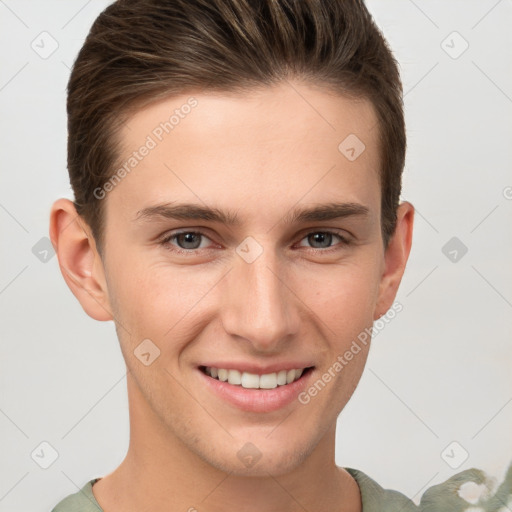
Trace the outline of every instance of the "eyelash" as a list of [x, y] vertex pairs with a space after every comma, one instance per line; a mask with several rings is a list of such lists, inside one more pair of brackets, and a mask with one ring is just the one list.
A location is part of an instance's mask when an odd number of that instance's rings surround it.
[[[192, 234], [201, 236], [210, 239], [206, 234], [200, 231], [182, 231], [169, 234], [158, 242], [167, 249], [179, 254], [190, 255], [195, 255], [200, 250], [199, 248], [193, 249], [183, 249], [171, 244], [171, 241], [175, 239], [180, 235], [187, 234]], [[306, 233], [300, 240], [301, 241], [313, 234], [318, 234], [318, 233], [336, 236], [341, 240], [341, 244], [336, 245], [326, 248], [309, 248], [311, 251], [325, 253], [330, 253], [341, 248], [337, 245], [346, 246], [351, 245], [351, 241], [334, 231], [326, 230], [319, 230]]]

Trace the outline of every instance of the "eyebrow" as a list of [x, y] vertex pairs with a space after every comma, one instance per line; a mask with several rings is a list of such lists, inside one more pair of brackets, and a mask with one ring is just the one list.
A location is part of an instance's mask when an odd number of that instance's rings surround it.
[[[209, 221], [232, 226], [238, 226], [242, 223], [235, 211], [224, 211], [217, 208], [191, 203], [166, 203], [145, 208], [137, 212], [135, 221], [144, 220], [174, 219], [179, 220]], [[369, 217], [369, 208], [361, 204], [352, 202], [340, 203], [333, 202], [305, 208], [295, 208], [285, 215], [282, 221], [285, 224], [296, 224], [300, 223], [333, 220], [349, 217]]]

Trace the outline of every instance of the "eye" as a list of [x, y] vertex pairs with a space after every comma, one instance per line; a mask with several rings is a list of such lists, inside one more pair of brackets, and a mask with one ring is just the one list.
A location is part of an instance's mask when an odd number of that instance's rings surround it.
[[[200, 249], [208, 249], [207, 240], [211, 241], [205, 234], [199, 231], [183, 231], [169, 234], [162, 239], [159, 243], [170, 250], [184, 254], [193, 254]], [[321, 252], [340, 249], [336, 246], [346, 246], [350, 245], [350, 241], [338, 233], [330, 231], [315, 231], [309, 233], [301, 239], [299, 246], [304, 247], [308, 247], [301, 242], [306, 241], [309, 243], [312, 250], [318, 250]], [[332, 245], [337, 238], [340, 243]]]
[[[348, 245], [350, 244], [349, 240], [337, 233], [330, 231], [317, 231], [308, 233], [301, 241], [307, 240], [308, 243], [312, 244], [312, 249], [329, 249], [335, 247], [331, 245], [333, 241], [333, 237], [341, 241], [341, 245]], [[303, 246], [302, 244], [299, 245]]]
[[[202, 244], [202, 239], [210, 240], [204, 233], [193, 231], [184, 231], [182, 232], [174, 233], [167, 236], [160, 241], [160, 245], [167, 246], [173, 245], [175, 251], [184, 253], [193, 251], [197, 249], [202, 249], [206, 248], [204, 244]], [[176, 241], [177, 247], [173, 242]]]

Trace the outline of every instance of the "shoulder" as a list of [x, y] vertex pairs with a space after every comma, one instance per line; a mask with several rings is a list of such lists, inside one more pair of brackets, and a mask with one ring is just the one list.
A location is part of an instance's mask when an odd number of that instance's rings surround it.
[[363, 472], [352, 468], [344, 468], [356, 481], [360, 488], [362, 503], [362, 512], [504, 512], [512, 512], [512, 463], [506, 472], [505, 477], [501, 484], [497, 486], [496, 480], [479, 469], [473, 468], [459, 472], [443, 482], [426, 489], [421, 497], [419, 506], [400, 492], [383, 488], [376, 482]]
[[375, 481], [363, 472], [359, 470], [351, 468], [344, 468], [356, 481], [359, 486], [362, 500], [362, 512], [395, 512], [399, 510], [401, 512], [419, 512], [420, 509], [414, 504], [414, 502], [398, 491], [386, 489], [382, 487]]
[[85, 484], [80, 490], [75, 493], [69, 495], [63, 499], [53, 508], [51, 512], [103, 512], [103, 511], [97, 502], [93, 494], [92, 489], [93, 484], [98, 480], [96, 479], [92, 479]]

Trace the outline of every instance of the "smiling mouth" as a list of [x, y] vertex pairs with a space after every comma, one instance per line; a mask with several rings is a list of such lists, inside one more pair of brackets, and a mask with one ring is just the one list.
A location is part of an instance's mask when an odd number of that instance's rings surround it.
[[248, 372], [244, 372], [234, 369], [227, 369], [203, 366], [198, 368], [206, 375], [216, 380], [247, 389], [273, 389], [293, 383], [307, 375], [315, 367], [300, 368], [296, 369], [282, 370], [277, 372], [260, 375]]

